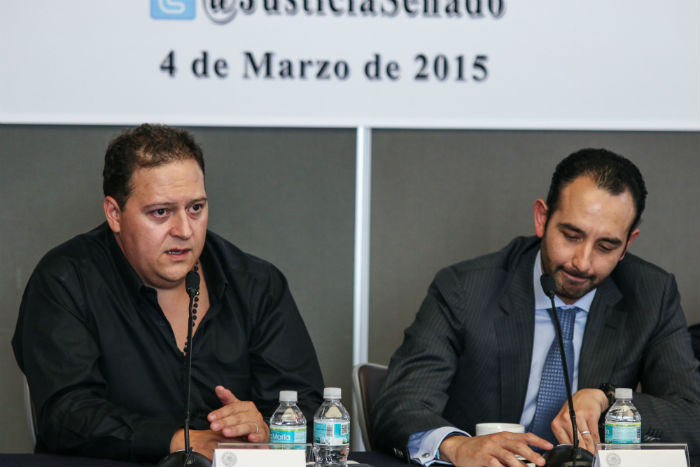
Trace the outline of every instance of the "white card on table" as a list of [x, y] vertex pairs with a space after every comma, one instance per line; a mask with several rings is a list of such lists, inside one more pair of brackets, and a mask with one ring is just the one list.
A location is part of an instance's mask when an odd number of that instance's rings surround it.
[[616, 444], [599, 444], [597, 447], [597, 456], [594, 464], [598, 467], [688, 467], [687, 454], [687, 446], [684, 444], [630, 444], [624, 445]]

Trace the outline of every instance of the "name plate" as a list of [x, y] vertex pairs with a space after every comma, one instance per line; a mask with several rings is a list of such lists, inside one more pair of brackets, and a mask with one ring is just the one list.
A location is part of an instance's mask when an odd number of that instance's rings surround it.
[[310, 445], [290, 445], [286, 448], [284, 445], [276, 444], [238, 443], [221, 443], [214, 452], [213, 467], [305, 467], [307, 459], [307, 450], [310, 454]]
[[599, 444], [597, 447], [597, 455], [594, 465], [598, 467], [688, 467], [687, 446], [683, 444]]

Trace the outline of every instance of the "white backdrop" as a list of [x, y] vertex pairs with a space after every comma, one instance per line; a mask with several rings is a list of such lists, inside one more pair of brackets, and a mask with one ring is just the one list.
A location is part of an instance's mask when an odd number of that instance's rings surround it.
[[3, 2], [0, 17], [0, 123], [131, 124], [152, 121], [181, 125], [443, 128], [600, 129], [700, 130], [700, 3], [696, 0], [622, 0], [618, 1], [506, 0], [236, 0], [66, 1], [44, 0]]

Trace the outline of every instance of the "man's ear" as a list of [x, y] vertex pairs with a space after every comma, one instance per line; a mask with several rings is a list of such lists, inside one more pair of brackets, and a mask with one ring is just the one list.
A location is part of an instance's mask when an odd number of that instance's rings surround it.
[[114, 198], [110, 196], [106, 196], [103, 205], [106, 218], [110, 228], [114, 233], [119, 233], [121, 229], [120, 225], [121, 219], [121, 210], [117, 202]]
[[619, 259], [620, 262], [624, 257], [629, 248], [632, 243], [639, 235], [640, 231], [639, 229], [635, 229], [630, 233], [628, 241], [622, 254]]
[[546, 202], [542, 199], [537, 199], [534, 204], [533, 209], [535, 232], [538, 237], [541, 238], [544, 236], [545, 229], [549, 212]]

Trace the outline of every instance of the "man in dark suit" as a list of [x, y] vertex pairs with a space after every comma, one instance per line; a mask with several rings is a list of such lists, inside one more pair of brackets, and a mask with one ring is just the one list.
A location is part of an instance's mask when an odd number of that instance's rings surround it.
[[[538, 281], [543, 272], [554, 276], [556, 287], [556, 303], [563, 329], [568, 331], [566, 352], [581, 446], [593, 452], [601, 437], [599, 426], [613, 400], [614, 387], [638, 388], [633, 401], [642, 416], [642, 436], [647, 440], [688, 443], [692, 464], [697, 463], [700, 450], [700, 377], [673, 275], [626, 252], [639, 233], [638, 225], [645, 205], [646, 188], [639, 170], [629, 160], [608, 151], [587, 149], [570, 155], [556, 167], [546, 202], [539, 198], [534, 205], [535, 238], [518, 237], [501, 251], [445, 268], [437, 274], [413, 324], [405, 331], [405, 340], [391, 359], [387, 379], [372, 415], [374, 444], [399, 456], [425, 465], [448, 462], [458, 465], [522, 465], [516, 454], [540, 466], [546, 462], [538, 452], [559, 443], [570, 443], [573, 436], [561, 374], [553, 378], [554, 361], [561, 367], [561, 357], [555, 338], [549, 300]], [[520, 422], [528, 432], [473, 436], [477, 422]]]

